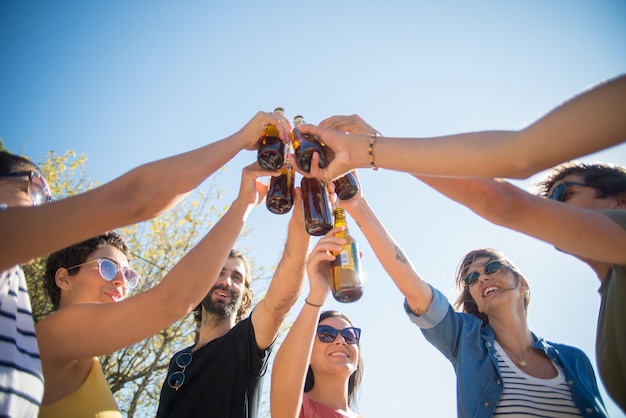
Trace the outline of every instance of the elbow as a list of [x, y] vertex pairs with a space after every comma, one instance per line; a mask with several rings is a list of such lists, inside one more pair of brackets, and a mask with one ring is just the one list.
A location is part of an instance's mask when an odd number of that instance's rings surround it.
[[497, 188], [492, 188], [488, 189], [483, 197], [483, 203], [479, 209], [478, 214], [493, 223], [502, 226], [508, 226], [516, 217], [521, 205], [520, 193], [525, 193], [513, 185], [506, 182], [500, 182]]

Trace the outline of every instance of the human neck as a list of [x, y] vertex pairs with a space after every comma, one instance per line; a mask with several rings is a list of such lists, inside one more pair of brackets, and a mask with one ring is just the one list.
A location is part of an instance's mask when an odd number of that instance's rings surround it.
[[233, 317], [222, 318], [215, 315], [209, 314], [204, 310], [202, 311], [203, 318], [200, 326], [198, 340], [192, 351], [197, 350], [216, 338], [219, 338], [225, 335], [228, 331], [234, 327], [235, 323], [235, 318]]
[[512, 360], [516, 361], [519, 366], [526, 367], [530, 353], [533, 349], [534, 339], [528, 327], [526, 320], [520, 321], [513, 325], [509, 322], [506, 326], [497, 322], [492, 325], [490, 317], [490, 324], [494, 330], [495, 339], [499, 344], [507, 353]]
[[314, 386], [307, 394], [307, 396], [315, 401], [324, 405], [334, 410], [346, 412], [350, 412], [348, 404], [348, 379], [340, 378], [336, 376], [320, 375], [316, 375]]

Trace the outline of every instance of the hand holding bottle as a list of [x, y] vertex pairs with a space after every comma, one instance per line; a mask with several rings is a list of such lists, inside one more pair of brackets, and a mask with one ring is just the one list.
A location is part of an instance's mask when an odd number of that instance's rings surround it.
[[319, 126], [305, 124], [299, 127], [300, 131], [315, 134], [326, 147], [333, 150], [334, 154], [333, 159], [327, 162], [325, 168], [319, 168], [319, 161], [318, 156], [314, 154], [311, 164], [311, 173], [305, 173], [299, 170], [302, 175], [316, 177], [329, 181], [338, 178], [356, 168], [370, 168], [369, 146], [373, 135], [379, 135], [378, 131], [357, 115], [349, 116], [332, 116], [322, 121]]
[[278, 112], [266, 112], [260, 111], [244, 126], [235, 134], [232, 136], [237, 137], [241, 137], [244, 142], [243, 147], [248, 150], [257, 150], [259, 145], [259, 140], [268, 126], [274, 126], [278, 132], [278, 135], [281, 140], [286, 143], [290, 142], [291, 127], [288, 120]]
[[326, 299], [330, 290], [330, 263], [336, 259], [333, 253], [338, 253], [341, 249], [346, 240], [335, 235], [343, 230], [343, 228], [332, 228], [324, 237], [320, 238], [308, 257], [306, 269], [310, 285], [309, 295], [306, 299], [312, 303], [322, 305]]
[[242, 172], [242, 176], [239, 193], [237, 198], [233, 204], [237, 202], [248, 205], [252, 208], [257, 206], [263, 202], [267, 194], [268, 186], [258, 177], [268, 176], [276, 173], [261, 169], [257, 162], [255, 162], [243, 168]]

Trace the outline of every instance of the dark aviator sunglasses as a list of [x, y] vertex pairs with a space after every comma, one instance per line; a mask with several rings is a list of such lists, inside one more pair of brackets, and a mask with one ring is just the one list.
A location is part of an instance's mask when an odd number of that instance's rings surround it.
[[319, 325], [317, 329], [317, 336], [320, 341], [324, 343], [330, 343], [334, 341], [340, 333], [344, 340], [348, 344], [358, 344], [360, 339], [361, 330], [360, 328], [350, 327], [338, 330], [328, 325]]
[[[485, 264], [483, 269], [485, 275], [490, 276], [498, 273], [502, 271], [506, 266], [503, 261], [499, 260], [495, 260]], [[479, 271], [473, 271], [465, 276], [463, 279], [464, 287], [467, 288], [477, 282], [480, 277]]]
[[594, 187], [587, 184], [579, 182], [569, 181], [563, 181], [555, 187], [551, 193], [547, 197], [552, 200], [555, 200], [561, 202], [565, 202], [565, 197], [567, 193], [567, 186], [571, 186]]

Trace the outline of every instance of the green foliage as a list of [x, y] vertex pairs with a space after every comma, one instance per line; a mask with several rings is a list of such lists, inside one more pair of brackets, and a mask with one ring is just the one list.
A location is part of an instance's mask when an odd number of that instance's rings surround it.
[[[219, 199], [220, 193], [211, 180], [208, 193], [196, 193], [166, 213], [152, 220], [123, 228], [119, 231], [126, 239], [133, 255], [132, 266], [142, 277], [140, 284], [133, 292], [135, 294], [154, 287], [164, 276], [195, 244], [212, 226], [228, 207], [220, 210], [214, 201]], [[195, 324], [191, 315], [180, 320], [168, 328], [145, 340], [100, 359], [103, 370], [121, 410], [129, 417], [151, 417], [155, 415], [161, 386], [164, 381], [170, 359], [175, 352], [194, 343]], [[59, 156], [51, 151], [40, 165], [48, 178], [56, 200], [92, 189], [96, 184], [86, 179], [84, 171], [86, 159], [84, 155], [77, 157], [71, 150]], [[40, 284], [43, 275], [45, 259], [41, 258], [25, 268], [35, 320], [39, 320], [50, 312], [52, 308], [44, 289]], [[268, 279], [252, 280], [255, 288], [267, 289]], [[253, 277], [268, 276], [263, 268], [256, 269], [251, 261]], [[269, 416], [268, 411], [262, 412], [260, 416]], [[118, 327], [125, 327], [122, 322]]]

